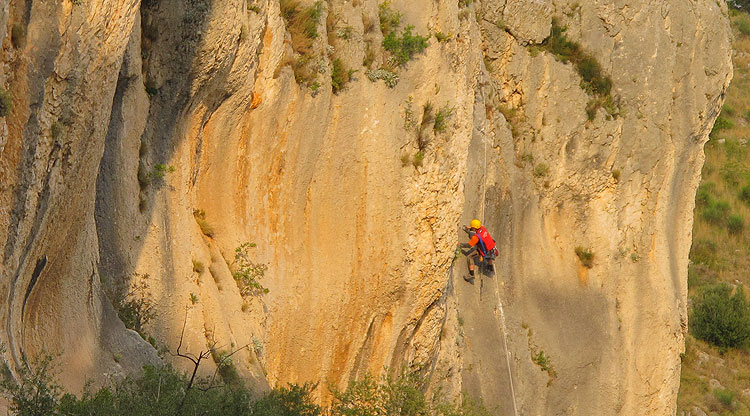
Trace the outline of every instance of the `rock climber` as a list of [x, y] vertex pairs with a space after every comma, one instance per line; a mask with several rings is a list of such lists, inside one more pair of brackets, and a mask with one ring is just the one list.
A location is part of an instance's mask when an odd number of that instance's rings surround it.
[[498, 254], [495, 241], [492, 238], [487, 230], [478, 219], [473, 219], [470, 223], [469, 227], [464, 226], [463, 229], [466, 231], [470, 238], [469, 242], [460, 244], [460, 248], [468, 248], [468, 250], [460, 250], [467, 258], [467, 263], [469, 271], [469, 276], [465, 276], [463, 280], [470, 281], [474, 278], [474, 271], [477, 261], [486, 261], [486, 264], [491, 273], [494, 273], [494, 268], [493, 261]]

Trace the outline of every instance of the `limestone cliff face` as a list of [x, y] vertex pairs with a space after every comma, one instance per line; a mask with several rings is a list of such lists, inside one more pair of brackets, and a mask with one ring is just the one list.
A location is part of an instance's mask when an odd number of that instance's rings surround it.
[[[77, 389], [86, 377], [127, 372], [158, 359], [152, 347], [120, 323], [102, 288], [146, 277], [157, 314], [144, 330], [174, 352], [185, 322], [185, 348], [197, 352], [213, 341], [227, 350], [249, 345], [233, 359], [241, 374], [262, 390], [268, 385], [323, 380], [339, 386], [366, 373], [410, 366], [432, 376], [433, 384], [480, 396], [501, 414], [672, 414], [679, 381], [679, 355], [686, 326], [686, 275], [694, 194], [702, 162], [702, 150], [732, 72], [726, 7], [713, 1], [588, 1], [411, 2], [395, 0], [390, 4], [416, 32], [451, 34], [444, 43], [432, 38], [426, 51], [401, 69], [396, 87], [369, 81], [362, 63], [370, 48], [376, 66], [383, 61], [377, 1], [322, 2], [322, 17], [307, 55], [317, 74], [318, 88], [295, 81], [293, 40], [277, 2], [152, 0], [147, 2], [98, 0], [74, 3], [13, 2], [0, 8], [3, 48], [0, 81], [15, 98], [14, 112], [0, 121], [0, 242], [2, 246], [2, 340], [12, 365], [43, 350], [62, 352], [67, 384]], [[591, 121], [585, 111], [589, 99], [575, 70], [538, 46], [548, 36], [555, 17], [611, 77], [620, 115], [613, 118], [601, 108]], [[459, 224], [481, 217], [498, 240], [497, 276], [463, 282], [464, 258], [454, 259]], [[261, 280], [270, 293], [243, 300], [230, 272], [236, 248], [246, 241], [258, 244], [248, 253], [269, 268]], [[421, 129], [427, 142], [421, 167], [399, 160], [418, 151], [417, 132], [425, 102], [455, 110], [445, 130]], [[338, 95], [331, 92], [330, 76], [335, 58], [356, 72]], [[578, 245], [594, 252], [593, 268], [584, 267], [574, 252]], [[541, 372], [531, 358], [543, 350], [555, 371]], [[25, 40], [12, 36], [13, 26], [25, 29]]]

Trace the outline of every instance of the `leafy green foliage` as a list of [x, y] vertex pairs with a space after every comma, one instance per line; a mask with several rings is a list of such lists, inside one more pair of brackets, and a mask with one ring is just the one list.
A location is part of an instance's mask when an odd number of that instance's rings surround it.
[[713, 137], [722, 130], [734, 128], [734, 123], [729, 119], [724, 116], [720, 115], [716, 120], [710, 134], [712, 138]]
[[733, 295], [731, 287], [725, 283], [705, 288], [694, 300], [691, 324], [694, 335], [698, 338], [722, 348], [742, 348], [748, 345], [750, 338], [750, 304], [745, 296], [743, 288], [739, 286]]
[[603, 108], [612, 116], [616, 116], [619, 112], [618, 106], [611, 96], [612, 82], [611, 78], [605, 74], [600, 64], [594, 57], [583, 50], [579, 43], [571, 40], [567, 36], [567, 27], [561, 25], [557, 19], [553, 17], [551, 33], [543, 45], [544, 49], [550, 52], [560, 61], [564, 63], [572, 63], [581, 77], [581, 86], [592, 98], [587, 105], [586, 112], [589, 120], [594, 120], [598, 108]]
[[[739, 200], [748, 205], [750, 205], [750, 185], [744, 185], [740, 190], [738, 197]], [[699, 190], [700, 192], [700, 187]]]
[[316, 2], [308, 8], [303, 8], [298, 0], [281, 0], [279, 4], [281, 11], [281, 15], [285, 22], [292, 39], [292, 46], [294, 51], [303, 55], [307, 54], [312, 44], [313, 40], [319, 37], [318, 28], [323, 9], [323, 5], [321, 0]]
[[368, 70], [364, 73], [370, 81], [374, 82], [380, 79], [382, 79], [389, 88], [394, 88], [397, 84], [399, 80], [399, 76], [394, 72], [383, 68], [375, 70]]
[[292, 384], [287, 387], [282, 387], [274, 389], [267, 395], [255, 403], [252, 407], [252, 415], [265, 416], [317, 416], [322, 414], [322, 408], [314, 403], [311, 397], [311, 393], [318, 385], [311, 383], [306, 383], [302, 386]]
[[330, 409], [330, 416], [384, 416], [388, 415], [399, 416], [490, 416], [489, 412], [479, 404], [465, 398], [461, 404], [451, 403], [446, 401], [438, 395], [433, 395], [430, 399], [423, 393], [426, 388], [426, 380], [416, 373], [404, 370], [396, 377], [389, 375], [383, 375], [379, 381], [370, 375], [366, 375], [363, 379], [351, 382], [344, 392], [331, 388], [333, 395], [333, 402]]
[[385, 35], [389, 33], [393, 32], [397, 30], [401, 23], [402, 14], [400, 12], [392, 10], [390, 7], [390, 1], [386, 1], [386, 2], [379, 4], [378, 12], [381, 32]]
[[35, 416], [58, 415], [56, 411], [62, 391], [61, 387], [53, 382], [55, 371], [52, 356], [46, 355], [31, 362], [29, 367], [22, 366], [18, 369], [19, 381], [14, 380], [6, 365], [3, 378], [0, 382], [0, 388], [10, 396], [10, 411], [17, 416]]
[[574, 250], [580, 261], [583, 266], [589, 269], [593, 267], [593, 263], [594, 255], [590, 249], [587, 249], [581, 246], [577, 246]]
[[257, 296], [268, 293], [268, 289], [264, 287], [260, 284], [260, 280], [264, 275], [268, 268], [266, 264], [252, 262], [248, 252], [250, 248], [257, 246], [253, 243], [246, 242], [235, 249], [235, 258], [232, 264], [233, 269], [233, 276], [240, 291], [241, 297]]
[[[208, 222], [206, 218], [206, 214], [204, 210], [200, 209], [193, 209], [193, 215], [200, 229], [203, 234], [209, 237], [213, 237], [215, 233], [214, 229]], [[195, 263], [194, 265], [194, 271], [195, 269]]]
[[108, 296], [120, 319], [126, 328], [134, 330], [140, 334], [144, 339], [148, 339], [143, 329], [150, 321], [156, 317], [156, 313], [155, 304], [150, 293], [148, 281], [150, 277], [148, 274], [139, 274], [135, 273], [131, 281], [123, 280], [112, 284], [111, 289], [107, 291]]
[[412, 163], [415, 168], [421, 167], [423, 164], [425, 153], [423, 150], [418, 150], [415, 154], [412, 160]]
[[719, 201], [709, 200], [708, 203], [702, 212], [702, 218], [709, 223], [716, 225], [723, 225], [727, 218], [730, 211], [730, 207], [728, 201]]
[[735, 22], [737, 28], [740, 33], [740, 34], [745, 36], [750, 35], [750, 19], [746, 16], [744, 16], [740, 18]]
[[453, 38], [453, 35], [450, 33], [447, 34], [436, 30], [435, 34], [436, 40], [441, 43], [443, 43], [449, 41]]
[[6, 90], [0, 87], [0, 117], [5, 117], [10, 114], [13, 108], [13, 98], [11, 94]]
[[395, 30], [388, 33], [383, 40], [383, 46], [391, 55], [395, 63], [399, 66], [405, 65], [415, 54], [420, 53], [427, 47], [429, 38], [412, 34], [413, 26], [409, 25], [404, 28], [399, 36]]
[[739, 214], [731, 214], [727, 219], [727, 227], [730, 234], [738, 234], [742, 232], [744, 228], [744, 217]]
[[435, 113], [433, 128], [436, 133], [441, 133], [445, 131], [448, 125], [448, 121], [453, 114], [454, 109], [447, 104], [444, 106]]
[[539, 366], [542, 371], [549, 371], [551, 368], [551, 363], [549, 357], [545, 355], [544, 350], [538, 352], [538, 354], [532, 356], [532, 361]]
[[26, 39], [26, 28], [19, 23], [14, 23], [11, 29], [11, 42], [14, 48], [18, 48], [22, 47], [25, 43]]
[[342, 61], [338, 58], [333, 61], [332, 66], [331, 80], [333, 92], [337, 93], [342, 90], [344, 86], [350, 79], [350, 75], [345, 69]]
[[241, 385], [241, 379], [237, 370], [232, 360], [232, 353], [217, 349], [211, 349], [211, 355], [218, 369], [218, 372], [225, 384], [230, 385]]
[[538, 178], [543, 177], [548, 175], [550, 170], [549, 166], [545, 163], [538, 163], [534, 168], [533, 172], [533, 176]]
[[715, 398], [726, 407], [730, 407], [731, 406], [735, 396], [735, 393], [730, 390], [726, 389], [717, 389], [713, 392]]
[[129, 376], [110, 387], [93, 390], [87, 386], [80, 398], [64, 392], [55, 382], [52, 356], [32, 363], [30, 370], [21, 370], [18, 384], [7, 373], [0, 387], [11, 399], [11, 412], [23, 416], [106, 416], [117, 415], [144, 416], [161, 415], [165, 416], [192, 415], [217, 416], [483, 416], [491, 415], [482, 405], [464, 397], [460, 404], [446, 401], [439, 392], [428, 398], [425, 394], [427, 380], [416, 373], [404, 371], [397, 377], [385, 375], [378, 381], [368, 374], [361, 380], [351, 382], [345, 392], [332, 388], [333, 402], [329, 408], [323, 408], [313, 402], [312, 394], [318, 384], [309, 383], [276, 388], [260, 398], [254, 399], [252, 393], [242, 383], [218, 385], [213, 384], [210, 378], [196, 380], [191, 389], [188, 377], [168, 365], [144, 367], [141, 374]]

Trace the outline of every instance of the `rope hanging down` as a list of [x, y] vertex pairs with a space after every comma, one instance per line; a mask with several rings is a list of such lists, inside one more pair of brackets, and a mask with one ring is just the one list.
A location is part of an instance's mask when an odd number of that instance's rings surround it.
[[[493, 278], [499, 307], [501, 326], [501, 331], [503, 339], [505, 352], [505, 359], [506, 361], [513, 405], [514, 416], [518, 416], [517, 406], [511, 369], [510, 358], [510, 351], [508, 350], [507, 337], [505, 330], [505, 319], [502, 301], [500, 297], [499, 287], [497, 282], [498, 278]], [[483, 135], [482, 140], [484, 151], [484, 163], [482, 187], [482, 197], [480, 207], [480, 217], [483, 224], [485, 223], [484, 210], [486, 203], [487, 162], [487, 138]]]

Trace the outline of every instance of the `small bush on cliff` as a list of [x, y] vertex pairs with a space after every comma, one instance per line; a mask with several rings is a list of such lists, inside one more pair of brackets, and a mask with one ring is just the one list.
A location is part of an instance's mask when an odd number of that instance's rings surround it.
[[148, 283], [149, 275], [135, 273], [131, 281], [122, 280], [112, 286], [107, 292], [108, 296], [120, 319], [126, 328], [134, 330], [140, 334], [144, 339], [148, 339], [144, 331], [144, 326], [156, 316], [156, 308], [150, 292]]
[[311, 6], [305, 9], [302, 8], [299, 1], [293, 0], [280, 0], [281, 14], [292, 37], [292, 45], [294, 50], [302, 53], [306, 52], [312, 44], [312, 40], [319, 36], [317, 29], [322, 15], [322, 1], [317, 1]]
[[252, 262], [248, 252], [249, 248], [255, 247], [255, 244], [246, 242], [235, 249], [235, 258], [232, 264], [233, 269], [233, 276], [240, 291], [241, 297], [257, 296], [268, 293], [268, 289], [264, 287], [260, 284], [260, 280], [264, 275], [268, 268], [266, 264]]
[[337, 58], [333, 61], [332, 66], [331, 79], [332, 89], [335, 94], [342, 90], [344, 86], [350, 79], [349, 73], [345, 70], [342, 60]]
[[25, 42], [26, 38], [26, 30], [24, 26], [18, 23], [17, 23], [12, 26], [11, 31], [11, 42], [14, 48], [19, 48], [23, 46]]
[[574, 251], [583, 266], [589, 269], [593, 267], [593, 261], [594, 255], [592, 251], [581, 246], [577, 246]]
[[0, 87], [0, 117], [5, 117], [9, 115], [13, 107], [13, 99], [11, 94], [6, 90]]
[[728, 217], [727, 222], [727, 227], [730, 234], [739, 234], [743, 231], [744, 225], [744, 217], [739, 214], [733, 214]]
[[709, 200], [702, 212], [702, 218], [709, 223], [716, 225], [720, 225], [724, 224], [730, 211], [730, 207], [728, 201], [717, 201]]
[[391, 58], [396, 66], [403, 66], [417, 54], [422, 52], [428, 46], [428, 38], [423, 36], [412, 34], [413, 26], [409, 25], [404, 28], [399, 36], [395, 30], [385, 35], [383, 42], [383, 47], [391, 54]]
[[213, 228], [206, 219], [206, 214], [204, 210], [200, 209], [193, 209], [193, 215], [201, 231], [204, 235], [209, 237], [213, 237], [215, 232]]
[[385, 35], [397, 30], [401, 23], [402, 14], [401, 13], [390, 8], [390, 1], [386, 1], [386, 2], [379, 4], [378, 10], [378, 14], [380, 25], [381, 32]]
[[568, 39], [566, 26], [561, 25], [557, 18], [553, 18], [551, 34], [545, 41], [543, 48], [551, 53], [560, 61], [564, 63], [572, 63], [581, 77], [581, 86], [592, 98], [587, 105], [586, 110], [589, 119], [594, 120], [598, 108], [603, 108], [612, 116], [619, 115], [619, 109], [615, 100], [611, 97], [612, 81], [610, 77], [606, 75], [598, 61], [591, 55], [585, 52], [578, 42]]
[[705, 289], [700, 295], [693, 299], [694, 303], [691, 322], [693, 332], [695, 336], [721, 348], [739, 348], [746, 347], [750, 341], [750, 305], [740, 285], [732, 295], [732, 288], [726, 284], [719, 284]]

